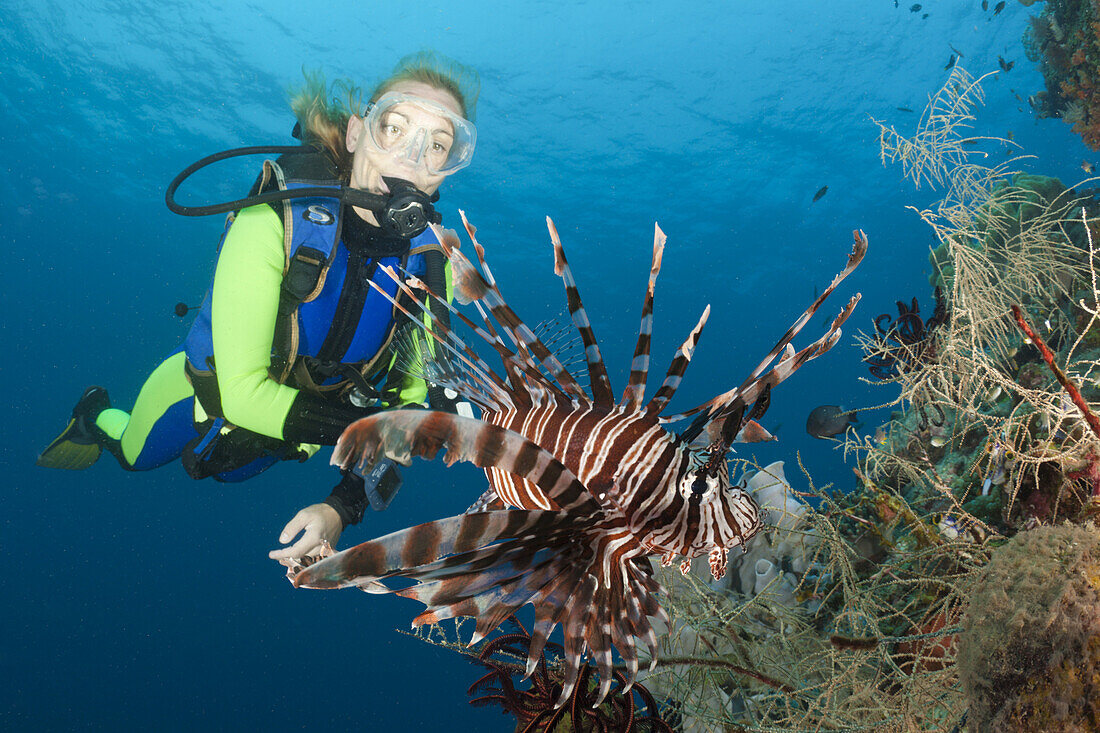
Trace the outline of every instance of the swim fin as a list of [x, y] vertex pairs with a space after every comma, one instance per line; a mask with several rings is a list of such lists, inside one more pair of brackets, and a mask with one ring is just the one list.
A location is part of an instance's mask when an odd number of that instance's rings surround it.
[[102, 451], [101, 432], [95, 425], [95, 420], [99, 413], [111, 406], [106, 389], [93, 385], [85, 391], [74, 408], [70, 420], [65, 428], [38, 457], [36, 464], [41, 467], [74, 470], [81, 470], [89, 467], [97, 461]]

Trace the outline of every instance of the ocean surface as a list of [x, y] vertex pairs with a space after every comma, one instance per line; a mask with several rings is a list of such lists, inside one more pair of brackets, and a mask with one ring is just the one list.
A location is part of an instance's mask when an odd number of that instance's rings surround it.
[[[87, 384], [105, 385], [117, 406], [129, 407], [148, 372], [181, 341], [189, 323], [172, 312], [177, 301], [198, 303], [211, 277], [222, 218], [185, 219], [167, 211], [165, 186], [183, 167], [211, 152], [244, 145], [293, 143], [285, 89], [301, 81], [303, 66], [373, 86], [403, 55], [429, 47], [475, 67], [482, 81], [475, 162], [443, 185], [440, 208], [451, 227], [461, 207], [476, 226], [504, 295], [530, 324], [556, 316], [565, 306], [543, 218], [556, 221], [617, 390], [628, 375], [656, 221], [669, 236], [656, 298], [652, 370], [660, 373], [708, 303], [712, 314], [673, 408], [688, 408], [738, 384], [845, 262], [856, 227], [868, 233], [870, 254], [797, 342], [807, 344], [855, 290], [864, 295], [838, 346], [776, 389], [764, 423], [781, 440], [739, 452], [762, 463], [783, 459], [798, 488], [797, 455], [816, 483], [850, 488], [855, 478], [835, 445], [806, 435], [805, 416], [818, 404], [877, 405], [895, 394], [870, 384], [852, 334], [914, 296], [931, 313], [927, 253], [935, 238], [914, 211], [938, 198], [880, 163], [874, 118], [911, 130], [929, 96], [944, 83], [951, 55], [975, 76], [998, 70], [998, 55], [1016, 65], [988, 79], [974, 134], [1015, 137], [1029, 169], [1076, 184], [1089, 151], [1060, 119], [1036, 120], [1025, 100], [1044, 85], [1021, 45], [1030, 9], [1011, 1], [997, 17], [974, 0], [927, 0], [917, 13], [890, 0], [746, 2], [566, 2], [264, 3], [3, 0], [0, 11], [0, 194], [4, 201], [0, 335], [4, 337], [0, 505], [0, 544], [6, 568], [0, 591], [0, 730], [513, 730], [497, 709], [469, 707], [465, 688], [483, 673], [460, 656], [402, 635], [420, 605], [401, 598], [293, 589], [267, 553], [295, 511], [326, 496], [338, 477], [324, 454], [236, 486], [191, 481], [177, 463], [149, 473], [123, 473], [109, 456], [84, 472], [47, 471], [33, 465]], [[392, 507], [344, 533], [343, 546], [464, 510], [485, 488], [480, 470], [417, 461]], [[259, 160], [207, 171], [180, 194], [193, 204], [247, 193]], [[881, 409], [860, 415], [868, 434], [889, 415]]]

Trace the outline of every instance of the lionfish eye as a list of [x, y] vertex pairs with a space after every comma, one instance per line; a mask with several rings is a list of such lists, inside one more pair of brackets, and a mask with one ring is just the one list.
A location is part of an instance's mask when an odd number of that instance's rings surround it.
[[681, 478], [679, 488], [681, 496], [692, 501], [698, 501], [711, 494], [719, 488], [719, 481], [717, 476], [710, 475], [706, 470], [690, 471]]
[[700, 473], [696, 477], [691, 486], [691, 491], [693, 496], [700, 497], [707, 491], [708, 487], [707, 477], [704, 473]]

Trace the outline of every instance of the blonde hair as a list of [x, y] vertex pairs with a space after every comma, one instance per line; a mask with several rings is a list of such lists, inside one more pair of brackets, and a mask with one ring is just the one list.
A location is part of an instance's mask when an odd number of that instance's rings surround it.
[[[353, 114], [360, 116], [364, 113], [364, 94], [361, 88], [346, 79], [337, 79], [328, 85], [321, 71], [304, 71], [305, 84], [289, 92], [290, 106], [300, 124], [302, 143], [311, 144], [328, 155], [341, 181], [347, 183], [350, 177], [352, 154], [347, 151], [345, 138], [348, 121]], [[450, 93], [458, 103], [463, 116], [472, 121], [480, 88], [479, 78], [475, 70], [454, 60], [431, 51], [421, 51], [402, 58], [389, 76], [378, 84], [369, 98], [369, 102], [374, 102], [395, 85], [405, 81], [421, 82]]]

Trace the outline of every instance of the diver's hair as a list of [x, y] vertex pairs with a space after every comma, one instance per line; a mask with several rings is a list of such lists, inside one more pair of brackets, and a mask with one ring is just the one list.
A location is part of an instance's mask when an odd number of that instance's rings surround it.
[[[302, 70], [306, 82], [300, 87], [291, 89], [289, 93], [290, 105], [301, 127], [301, 138], [304, 143], [316, 146], [329, 157], [341, 181], [347, 183], [350, 178], [352, 157], [344, 144], [348, 121], [353, 113], [361, 116], [365, 111], [364, 94], [361, 88], [346, 79], [337, 79], [328, 85], [322, 72]], [[472, 121], [480, 88], [479, 76], [475, 70], [456, 61], [431, 51], [421, 51], [402, 58], [389, 76], [377, 85], [368, 101], [374, 102], [395, 85], [405, 81], [417, 81], [448, 92], [454, 96], [464, 117]]]

